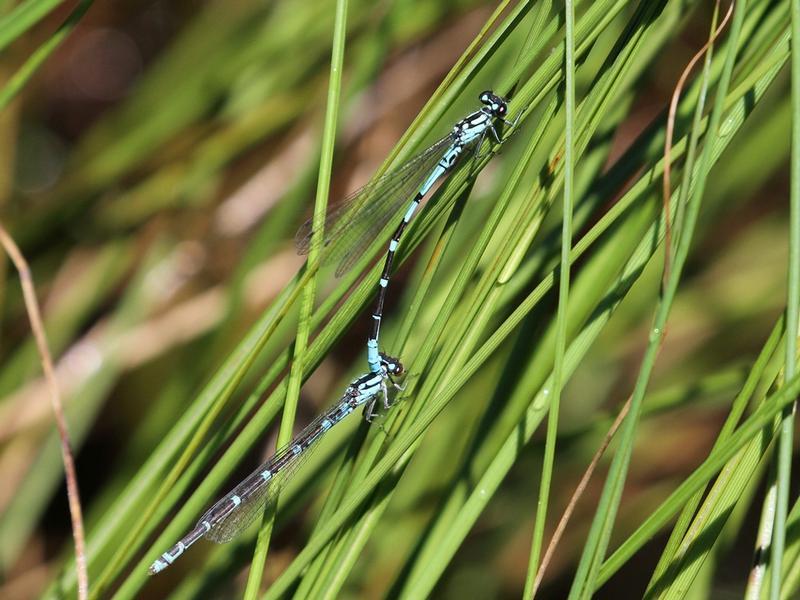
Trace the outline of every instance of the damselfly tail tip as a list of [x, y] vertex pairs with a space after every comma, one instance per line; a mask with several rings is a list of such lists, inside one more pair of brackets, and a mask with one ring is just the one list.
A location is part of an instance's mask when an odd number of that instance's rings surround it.
[[164, 570], [169, 564], [165, 561], [159, 558], [152, 563], [148, 569], [148, 575], [152, 576], [157, 574]]

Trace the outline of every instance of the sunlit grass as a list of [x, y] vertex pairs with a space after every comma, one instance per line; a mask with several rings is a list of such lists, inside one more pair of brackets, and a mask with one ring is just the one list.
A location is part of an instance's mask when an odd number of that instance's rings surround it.
[[[701, 3], [578, 2], [575, 8], [575, 107], [565, 110], [564, 3], [526, 2], [487, 6], [471, 2], [349, 2], [337, 132], [323, 138], [335, 1], [303, 3], [211, 3], [186, 16], [128, 93], [64, 147], [62, 173], [41, 191], [10, 197], [6, 220], [34, 266], [53, 352], [62, 359], [62, 378], [87, 506], [91, 593], [97, 597], [206, 597], [239, 595], [253, 559], [255, 529], [226, 546], [198, 543], [164, 574], [148, 579], [147, 565], [189, 529], [208, 506], [273, 449], [275, 424], [292, 381], [302, 386], [296, 422], [305, 423], [339, 396], [350, 378], [364, 371], [368, 314], [391, 225], [344, 277], [304, 267], [290, 245], [297, 226], [309, 215], [321, 154], [335, 147], [331, 200], [413, 155], [476, 106], [477, 93], [488, 88], [510, 97], [510, 113], [522, 119], [503, 145], [464, 161], [411, 223], [398, 252], [381, 349], [401, 357], [410, 374], [406, 389], [378, 427], [352, 419], [333, 430], [283, 492], [262, 585], [267, 597], [519, 597], [529, 565], [553, 379], [559, 312], [566, 345], [557, 379], [564, 377], [546, 520], [534, 543], [545, 547], [570, 495], [615, 415], [640, 381], [632, 419], [609, 448], [545, 574], [540, 597], [587, 597], [604, 585], [648, 597], [711, 597], [744, 590], [778, 417], [800, 385], [787, 363], [785, 328], [788, 194], [784, 170], [790, 151], [789, 2], [748, 1], [736, 18], [737, 52], [724, 32], [708, 65], [708, 100], [694, 122], [703, 78], [692, 78], [679, 103], [673, 158], [673, 206], [677, 247], [674, 288], [661, 289], [664, 227], [661, 193], [666, 108], [675, 79], [711, 29], [711, 8]], [[37, 358], [15, 322], [24, 313], [11, 278], [4, 287], [0, 420], [4, 446], [0, 477], [13, 483], [13, 492], [0, 499], [0, 566], [11, 583], [31, 568], [25, 545], [48, 534], [51, 520], [62, 474], [46, 411], [38, 411]], [[558, 306], [564, 179], [574, 182], [569, 301]], [[48, 555], [47, 597], [74, 596], [74, 574], [66, 544], [62, 556]], [[790, 503], [782, 572], [784, 598], [797, 593], [797, 507]], [[300, 303], [317, 280], [316, 307], [300, 320]], [[37, 119], [34, 87], [20, 102], [26, 120]], [[565, 123], [570, 122], [574, 153], [565, 164]], [[694, 130], [700, 143], [687, 168], [687, 146]], [[115, 439], [106, 457], [100, 444], [109, 431]], [[299, 328], [301, 340], [302, 365], [293, 364]]]

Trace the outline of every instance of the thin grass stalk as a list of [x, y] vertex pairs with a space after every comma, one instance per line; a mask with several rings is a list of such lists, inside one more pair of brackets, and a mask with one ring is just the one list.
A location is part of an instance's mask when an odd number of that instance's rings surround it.
[[[348, 0], [337, 0], [336, 4], [328, 92], [317, 188], [313, 218], [313, 236], [308, 259], [308, 270], [317, 271], [320, 262], [323, 227], [328, 200], [337, 127], [346, 35]], [[280, 448], [289, 443], [292, 438], [297, 404], [304, 373], [305, 354], [311, 327], [311, 321], [316, 289], [316, 278], [312, 278], [305, 287], [301, 302], [297, 334], [295, 338], [293, 359], [276, 447]], [[266, 510], [257, 538], [257, 541], [244, 595], [245, 600], [254, 600], [258, 594], [276, 513], [278, 498]]]
[[575, 113], [574, 4], [567, 0], [564, 7], [565, 19], [565, 126], [561, 253], [559, 277], [559, 292], [556, 318], [553, 381], [548, 411], [547, 430], [534, 529], [523, 598], [533, 598], [533, 587], [539, 564], [540, 553], [544, 535], [558, 432], [558, 420], [564, 374], [564, 359], [566, 350], [567, 326], [567, 308], [570, 280], [570, 258], [572, 242], [572, 214], [575, 152], [574, 141]]
[[18, 271], [26, 308], [47, 383], [51, 406], [58, 433], [62, 460], [64, 468], [75, 555], [75, 563], [78, 597], [82, 600], [87, 599], [89, 591], [84, 522], [74, 458], [67, 421], [64, 412], [61, 392], [57, 380], [30, 268], [20, 249], [6, 230], [0, 223], [0, 242]]
[[[791, 87], [792, 119], [790, 177], [789, 254], [787, 292], [787, 330], [785, 356], [785, 376], [788, 381], [796, 373], [798, 321], [800, 310], [800, 47], [800, 0], [791, 0], [791, 27], [792, 33], [791, 56]], [[782, 565], [785, 548], [787, 516], [789, 501], [793, 452], [793, 437], [795, 422], [795, 403], [785, 409], [782, 419], [780, 436], [777, 451], [777, 492], [775, 496], [774, 527], [772, 538], [770, 600], [780, 600], [783, 572]]]

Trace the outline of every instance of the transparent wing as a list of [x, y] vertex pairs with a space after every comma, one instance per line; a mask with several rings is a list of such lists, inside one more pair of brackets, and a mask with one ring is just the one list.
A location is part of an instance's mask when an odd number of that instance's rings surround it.
[[[291, 442], [280, 449], [205, 513], [198, 522], [208, 521], [212, 527], [205, 533], [205, 538], [218, 543], [226, 543], [242, 532], [259, 516], [263, 514], [264, 507], [269, 503], [274, 502], [283, 486], [292, 476], [300, 465], [304, 463], [317, 446], [320, 438], [325, 431], [322, 426], [323, 420], [332, 419], [334, 425], [344, 418], [345, 414], [340, 414], [345, 400], [342, 400], [303, 429]], [[242, 502], [232, 510], [229, 510], [232, 496], [238, 496]], [[311, 441], [300, 454], [295, 454], [293, 449], [297, 444], [304, 445], [306, 441]], [[268, 470], [273, 473], [272, 477], [266, 482], [261, 474]], [[335, 415], [340, 417], [334, 420]]]
[[[328, 213], [324, 227], [323, 262], [339, 262], [335, 275], [340, 276], [350, 268], [403, 205], [408, 204], [414, 194], [452, 143], [451, 135], [447, 135], [404, 164], [355, 191]], [[308, 220], [298, 230], [295, 240], [298, 253], [305, 254], [309, 252], [313, 228], [312, 220]]]

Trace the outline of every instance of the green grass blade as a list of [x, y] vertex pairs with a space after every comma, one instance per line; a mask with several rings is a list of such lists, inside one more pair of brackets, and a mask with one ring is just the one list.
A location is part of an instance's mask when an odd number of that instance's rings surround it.
[[560, 262], [558, 308], [556, 318], [556, 326], [552, 392], [548, 412], [547, 434], [533, 537], [525, 588], [523, 598], [532, 598], [535, 593], [533, 587], [539, 564], [549, 499], [556, 442], [558, 435], [559, 408], [564, 380], [564, 359], [566, 348], [567, 326], [567, 307], [569, 295], [570, 269], [569, 259], [572, 245], [572, 229], [574, 162], [575, 92], [574, 31], [574, 5], [568, 0], [565, 4], [565, 108], [564, 181], [562, 215], [561, 255]]
[[[800, 116], [800, 49], [793, 42], [791, 66], [792, 128], [792, 154], [790, 179], [789, 252], [787, 294], [787, 330], [785, 354], [785, 374], [787, 381], [796, 374], [798, 321], [800, 313]], [[784, 555], [786, 542], [786, 531], [790, 489], [796, 407], [793, 403], [783, 414], [777, 453], [777, 488], [775, 497], [774, 526], [771, 549], [771, 574], [770, 599], [777, 600], [781, 597]], [[791, 4], [791, 22], [792, 40], [800, 40], [800, 2], [793, 0]]]
[[[313, 222], [314, 235], [308, 257], [307, 269], [316, 272], [321, 256], [322, 232], [328, 198], [336, 136], [346, 36], [347, 10], [347, 0], [338, 0], [336, 4], [336, 15], [334, 24], [329, 86]], [[292, 366], [288, 381], [280, 432], [275, 447], [283, 447], [292, 439], [297, 402], [304, 373], [305, 352], [311, 327], [311, 319], [317, 283], [313, 277], [305, 288], [301, 303], [297, 334], [295, 340]], [[272, 504], [265, 515], [258, 534], [256, 546], [244, 596], [248, 600], [256, 598], [259, 590], [274, 522], [276, 504]]]

